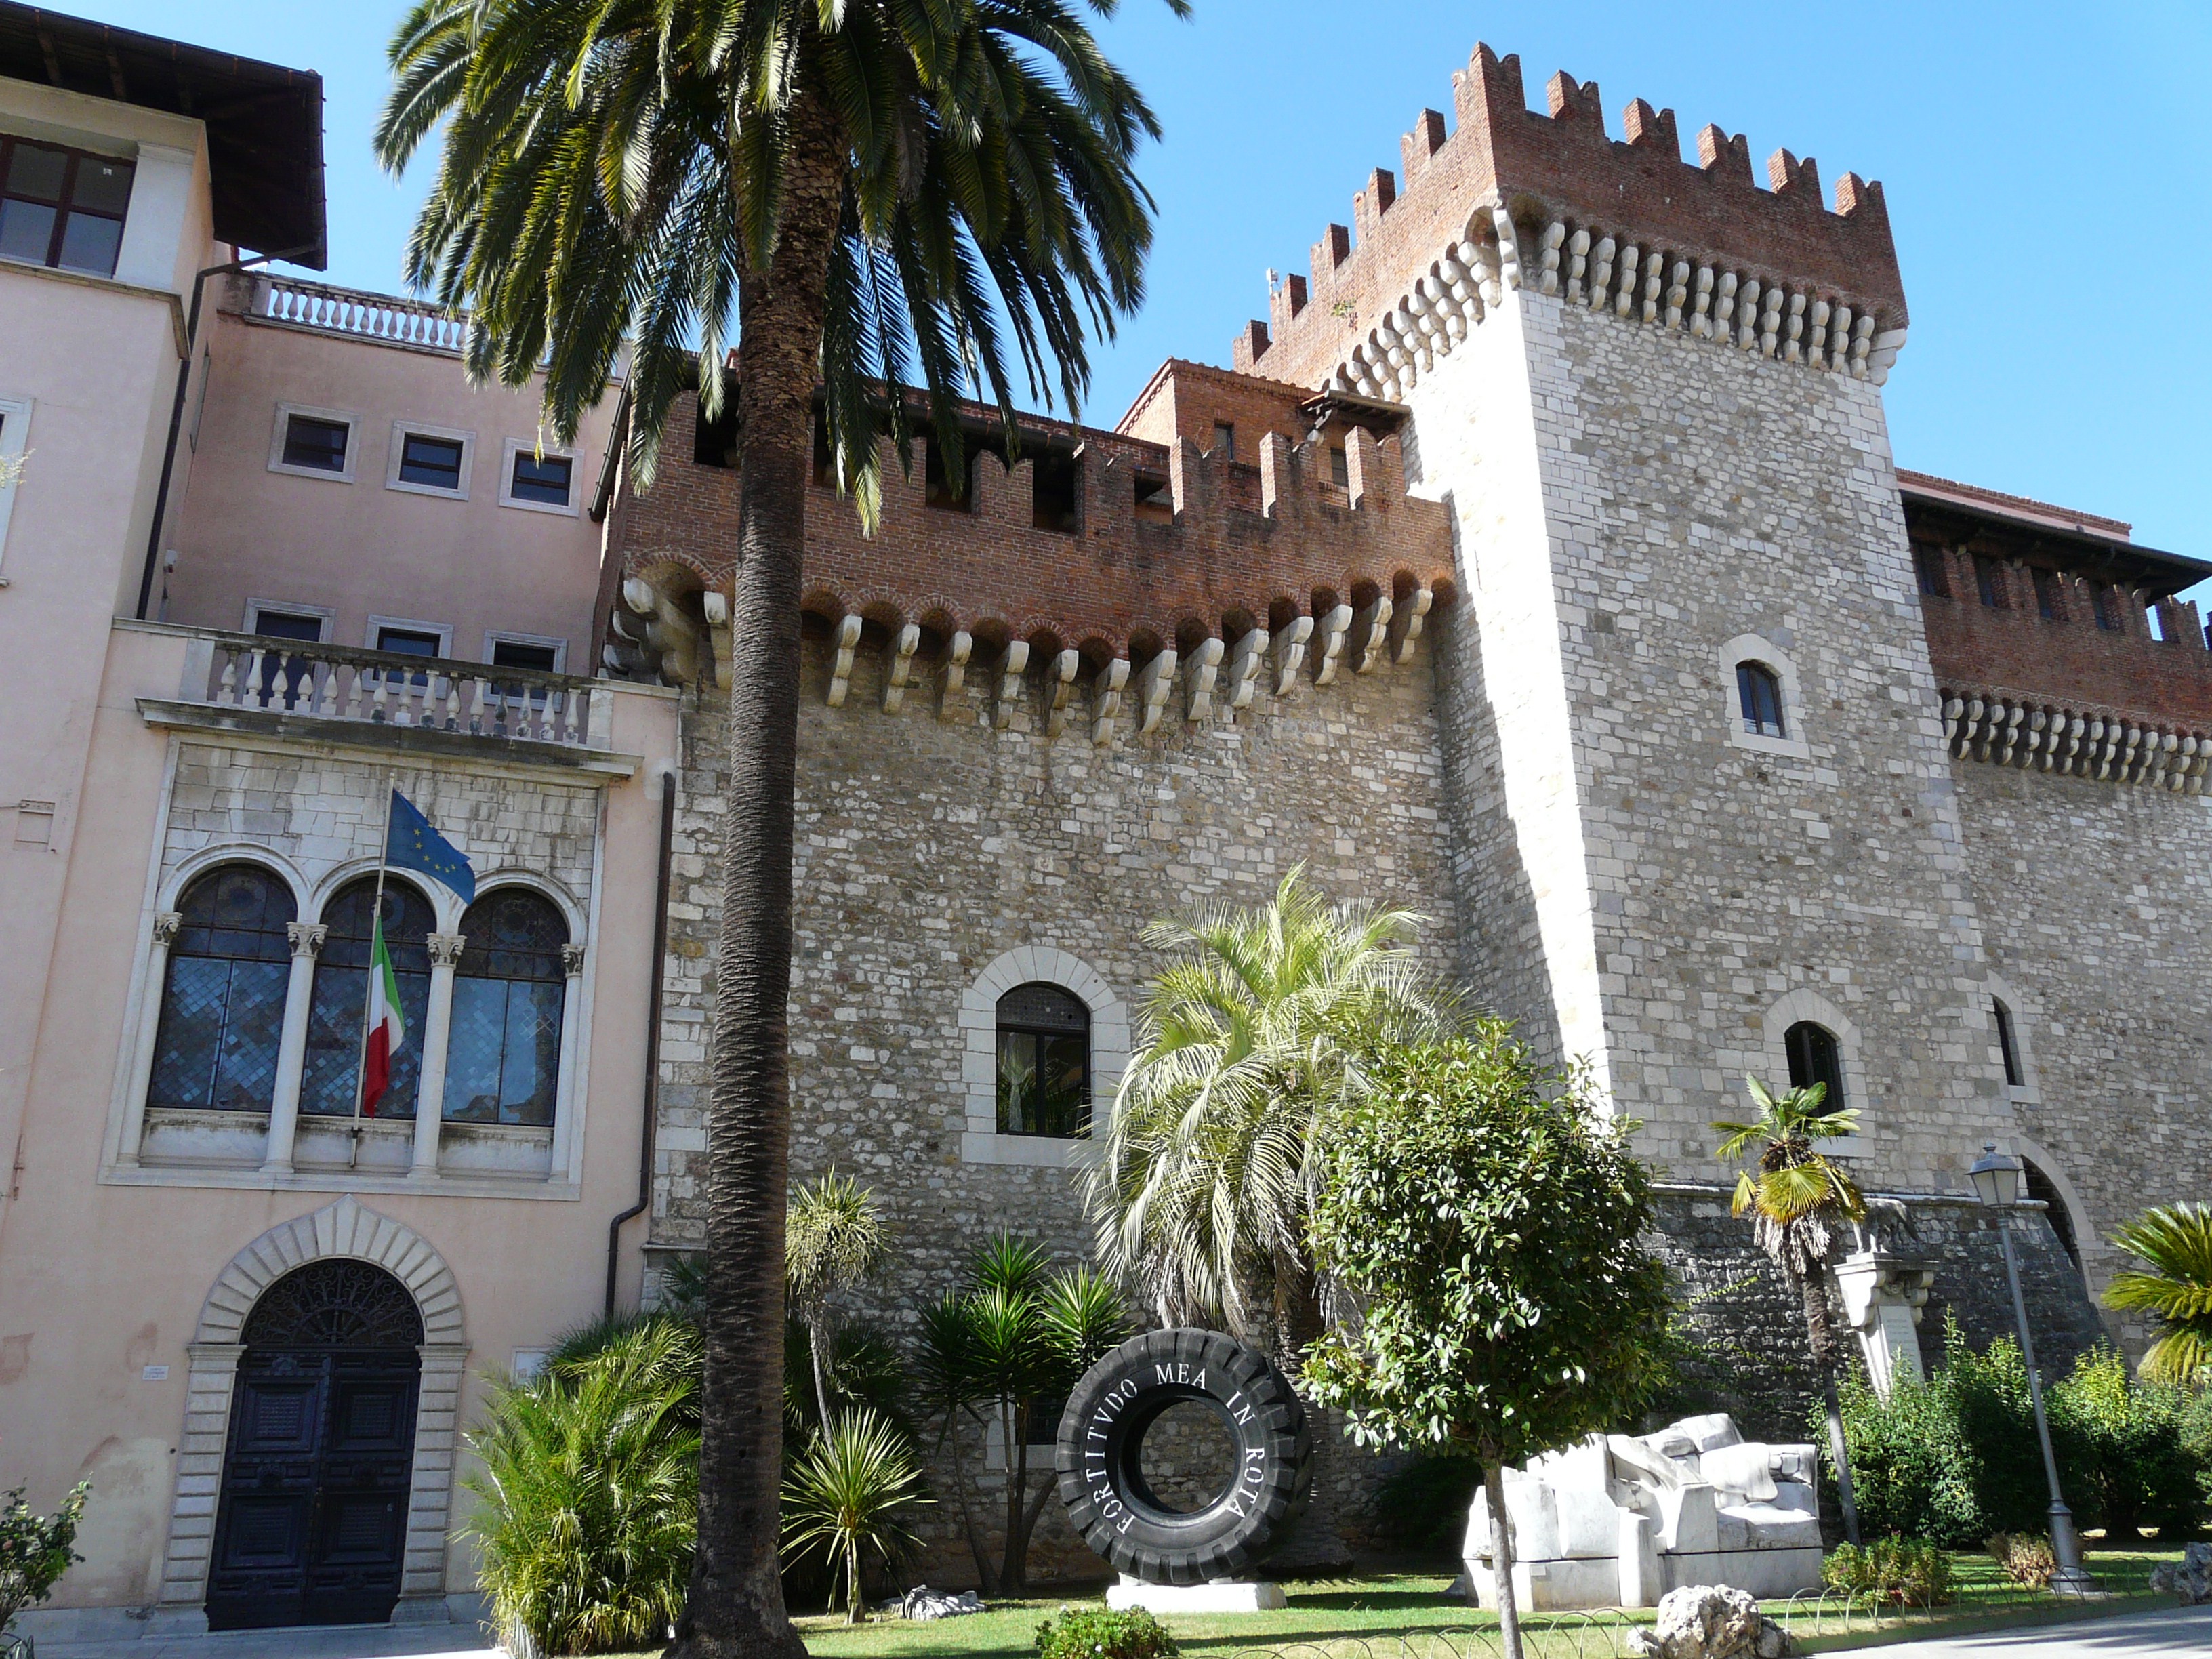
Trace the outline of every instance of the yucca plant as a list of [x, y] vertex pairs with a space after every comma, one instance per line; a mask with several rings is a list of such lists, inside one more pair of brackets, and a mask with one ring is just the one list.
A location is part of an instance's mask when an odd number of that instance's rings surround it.
[[819, 1421], [832, 1420], [828, 1375], [834, 1368], [839, 1297], [874, 1274], [883, 1261], [888, 1242], [888, 1230], [874, 1194], [856, 1180], [832, 1171], [815, 1181], [799, 1184], [792, 1193], [787, 1217], [786, 1252], [787, 1299], [790, 1312], [806, 1329]]
[[1819, 1150], [1819, 1143], [1856, 1134], [1857, 1115], [1850, 1109], [1826, 1109], [1826, 1085], [1817, 1083], [1776, 1097], [1754, 1077], [1746, 1082], [1761, 1115], [1751, 1122], [1717, 1121], [1711, 1126], [1724, 1135], [1716, 1156], [1729, 1163], [1758, 1148], [1756, 1168], [1740, 1171], [1732, 1206], [1734, 1214], [1752, 1217], [1754, 1239], [1800, 1297], [1813, 1357], [1821, 1379], [1840, 1507], [1850, 1541], [1860, 1540], [1836, 1375], [1838, 1344], [1827, 1291], [1826, 1257], [1840, 1223], [1864, 1218], [1865, 1201], [1847, 1170]]
[[546, 1655], [579, 1655], [664, 1642], [682, 1610], [696, 1529], [698, 1478], [697, 1334], [683, 1321], [653, 1317], [617, 1331], [601, 1331], [531, 1383], [496, 1390], [483, 1425], [467, 1437], [480, 1468], [464, 1483], [483, 1501], [464, 1531], [481, 1545], [481, 1579], [501, 1630], [523, 1632]]
[[817, 1554], [826, 1559], [835, 1581], [842, 1576], [848, 1625], [863, 1622], [863, 1556], [872, 1553], [887, 1564], [895, 1563], [920, 1545], [907, 1520], [913, 1509], [933, 1501], [922, 1492], [922, 1475], [910, 1443], [896, 1425], [868, 1408], [841, 1415], [798, 1456], [782, 1487], [784, 1540], [787, 1559], [801, 1561]]
[[2148, 1265], [2148, 1271], [2130, 1270], [2116, 1274], [2106, 1293], [2106, 1304], [2118, 1310], [2147, 1312], [2154, 1317], [2159, 1334], [2140, 1364], [2145, 1379], [2183, 1384], [2212, 1380], [2212, 1205], [2183, 1203], [2152, 1208], [2114, 1235], [2114, 1243]]

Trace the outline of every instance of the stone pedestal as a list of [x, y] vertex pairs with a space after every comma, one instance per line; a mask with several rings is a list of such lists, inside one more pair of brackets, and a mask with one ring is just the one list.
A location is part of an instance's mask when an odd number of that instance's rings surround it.
[[1857, 1336], [1874, 1389], [1885, 1401], [1899, 1377], [1917, 1381], [1924, 1377], [1916, 1330], [1935, 1278], [1934, 1264], [1879, 1249], [1867, 1249], [1845, 1258], [1832, 1269], [1846, 1315]]
[[1107, 1594], [1108, 1607], [1116, 1609], [1142, 1607], [1158, 1615], [1237, 1613], [1252, 1613], [1285, 1608], [1287, 1601], [1279, 1583], [1245, 1581], [1218, 1581], [1194, 1586], [1158, 1585], [1125, 1576]]

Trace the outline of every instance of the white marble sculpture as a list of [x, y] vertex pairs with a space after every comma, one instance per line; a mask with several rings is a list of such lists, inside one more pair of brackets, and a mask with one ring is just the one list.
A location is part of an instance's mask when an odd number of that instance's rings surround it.
[[[1689, 1585], [1725, 1585], [1760, 1598], [1782, 1597], [1820, 1585], [1822, 1551], [1814, 1494], [1815, 1455], [1813, 1446], [1745, 1443], [1727, 1415], [1686, 1418], [1649, 1437], [1600, 1436], [1504, 1473], [1504, 1492], [1513, 1528], [1515, 1592], [1521, 1608], [1539, 1611], [1656, 1605], [1668, 1591]], [[1487, 1496], [1477, 1490], [1462, 1551], [1469, 1578], [1482, 1606], [1494, 1605]]]

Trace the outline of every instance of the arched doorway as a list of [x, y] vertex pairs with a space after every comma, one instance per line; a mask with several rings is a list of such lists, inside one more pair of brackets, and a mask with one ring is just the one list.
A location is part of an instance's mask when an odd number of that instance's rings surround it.
[[422, 1315], [410, 1290], [385, 1268], [356, 1258], [313, 1261], [276, 1279], [258, 1299], [244, 1322], [205, 1604], [212, 1630], [387, 1621], [401, 1591], [424, 1330]]

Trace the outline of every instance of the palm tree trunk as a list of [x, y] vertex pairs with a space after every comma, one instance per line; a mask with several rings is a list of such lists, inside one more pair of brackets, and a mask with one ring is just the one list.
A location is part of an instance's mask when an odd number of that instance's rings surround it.
[[811, 467], [811, 405], [822, 331], [828, 257], [839, 214], [842, 179], [834, 122], [811, 94], [799, 99], [792, 118], [798, 134], [770, 267], [745, 271], [740, 295], [739, 405], [742, 425], [739, 537], [732, 627], [729, 767], [723, 824], [723, 902], [717, 961], [708, 1133], [708, 1214], [702, 1322], [704, 1362], [698, 1535], [687, 1601], [670, 1659], [802, 1659], [805, 1650], [786, 1614], [779, 1574], [785, 1227], [790, 1128], [787, 1060], [805, 502]]
[[953, 1482], [963, 1528], [976, 1571], [978, 1593], [988, 1600], [998, 1593], [997, 1577], [989, 1559], [970, 1501], [965, 1458], [960, 1443], [960, 1407], [956, 1405], [950, 1409], [946, 1433], [953, 1468]]
[[1856, 1546], [1861, 1541], [1848, 1451], [1835, 1376], [1835, 1340], [1824, 1277], [1817, 1268], [1814, 1273], [1799, 1278], [1798, 1282], [1810, 1346], [1822, 1382], [1831, 1455], [1836, 1471], [1838, 1504], [1848, 1540]]
[[1500, 1627], [1502, 1659], [1524, 1659], [1514, 1586], [1510, 1520], [1505, 1501], [1502, 1463], [1486, 1460], [1484, 1464], [1484, 1480], [1491, 1521], [1492, 1567]]
[[807, 1324], [810, 1358], [822, 1432], [826, 1436], [831, 1428], [831, 1414], [827, 1395], [825, 1380], [830, 1340], [826, 1327], [820, 1320], [810, 1320]]

